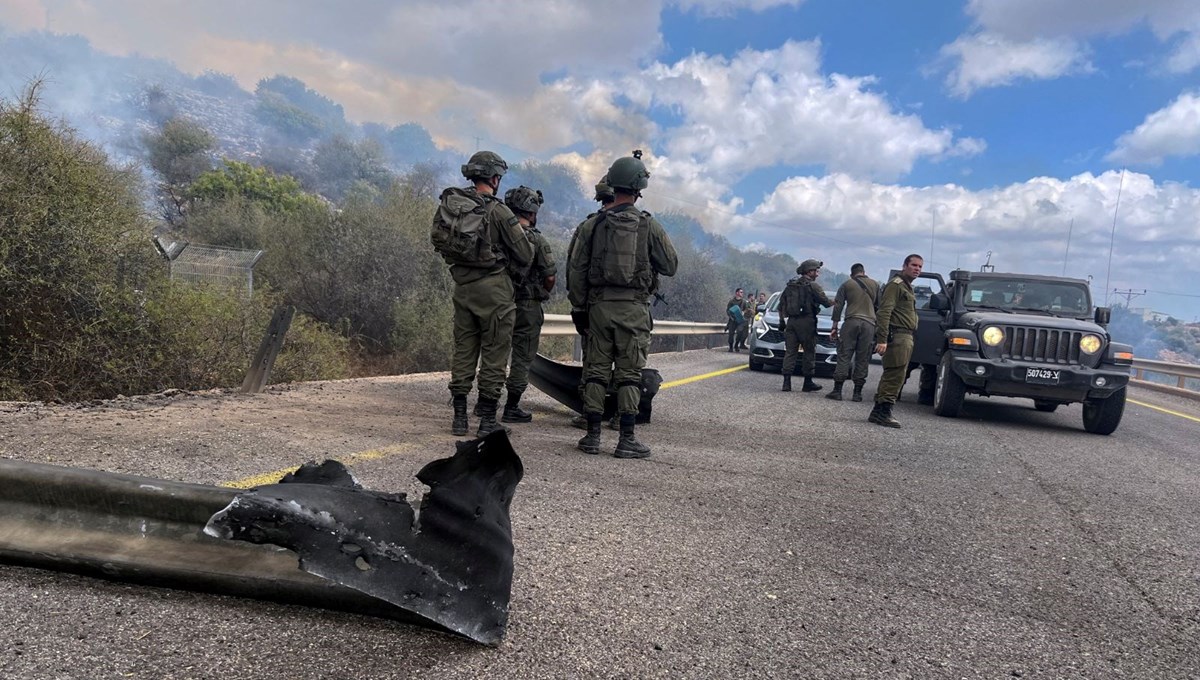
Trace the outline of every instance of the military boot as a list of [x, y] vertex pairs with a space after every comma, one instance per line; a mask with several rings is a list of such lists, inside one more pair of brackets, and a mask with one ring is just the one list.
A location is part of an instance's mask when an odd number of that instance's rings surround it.
[[498, 400], [480, 397], [478, 401], [479, 410], [481, 414], [476, 436], [483, 437], [499, 429], [509, 432], [509, 428], [499, 425], [496, 421], [496, 414], [498, 406]]
[[814, 392], [823, 389], [823, 386], [814, 382], [810, 376], [806, 376], [802, 388], [802, 392]]
[[830, 393], [826, 395], [827, 399], [842, 401], [843, 399], [842, 392], [844, 381], [835, 381], [833, 387]]
[[855, 384], [851, 398], [852, 402], [859, 402], [863, 401], [862, 391], [863, 389], [863, 385]]
[[645, 458], [650, 456], [651, 452], [649, 448], [637, 440], [634, 433], [636, 416], [632, 414], [621, 414], [620, 419], [620, 437], [613, 455], [618, 458], [628, 459], [635, 458]]
[[469, 426], [466, 403], [467, 399], [466, 395], [453, 395], [452, 402], [454, 413], [452, 423], [452, 434], [455, 436], [463, 436], [467, 434]]
[[918, 391], [917, 403], [921, 405], [934, 405], [934, 390], [930, 389], [922, 389]]
[[587, 423], [587, 434], [578, 441], [577, 448], [587, 454], [594, 455], [599, 453], [603, 419], [601, 413], [588, 413], [585, 415]]
[[521, 395], [510, 391], [501, 416], [501, 421], [507, 423], [524, 423], [531, 422], [533, 414], [518, 407]]
[[893, 404], [887, 403], [877, 403], [868, 419], [872, 423], [883, 426], [895, 428], [899, 428], [902, 426], [892, 415]]
[[573, 417], [570, 422], [571, 426], [583, 430], [587, 430], [587, 421], [586, 416], [581, 414]]
[[783, 379], [782, 392], [788, 392], [792, 391], [791, 379], [791, 375], [789, 373], [788, 375], [784, 375]]

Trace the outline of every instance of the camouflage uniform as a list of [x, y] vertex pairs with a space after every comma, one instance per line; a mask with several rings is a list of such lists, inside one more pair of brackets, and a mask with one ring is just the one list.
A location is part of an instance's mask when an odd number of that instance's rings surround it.
[[516, 284], [515, 297], [516, 311], [509, 373], [506, 385], [509, 401], [515, 404], [527, 388], [529, 367], [538, 351], [541, 330], [544, 320], [542, 303], [550, 297], [543, 284], [546, 279], [558, 274], [550, 244], [535, 227], [527, 227], [525, 233], [535, 250], [534, 261], [528, 272]]
[[[782, 294], [779, 306], [781, 321], [786, 317], [783, 329], [785, 352], [782, 369], [785, 391], [790, 391], [790, 382], [798, 355], [802, 347], [801, 363], [802, 373], [805, 379], [803, 391], [816, 391], [822, 387], [812, 381], [815, 371], [818, 306], [829, 307], [833, 304], [828, 298], [820, 285], [804, 276], [803, 272], [818, 269], [823, 264], [813, 260], [806, 260], [796, 271], [801, 275], [789, 281]], [[804, 307], [804, 314], [788, 315], [788, 309]]]

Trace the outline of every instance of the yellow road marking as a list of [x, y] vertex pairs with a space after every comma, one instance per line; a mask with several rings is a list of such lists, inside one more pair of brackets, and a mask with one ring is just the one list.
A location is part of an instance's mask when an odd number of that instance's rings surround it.
[[710, 378], [728, 374], [747, 369], [748, 365], [744, 364], [739, 366], [704, 374], [664, 383], [660, 385], [660, 389], [664, 389], [687, 384]]
[[[348, 455], [333, 458], [349, 466], [358, 462], [380, 459], [405, 452], [414, 448], [412, 444], [400, 444], [352, 453]], [[220, 483], [220, 486], [231, 488], [244, 489], [277, 483], [285, 475], [294, 471], [298, 466], [291, 467], [237, 480]]]
[[1128, 402], [1134, 404], [1175, 416], [1196, 422], [1200, 422], [1200, 418], [1150, 404], [1131, 399], [1127, 399]]

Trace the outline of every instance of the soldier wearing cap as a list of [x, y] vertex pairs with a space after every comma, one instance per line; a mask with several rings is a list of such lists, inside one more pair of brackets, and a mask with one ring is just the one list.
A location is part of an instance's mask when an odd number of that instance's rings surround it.
[[792, 391], [791, 380], [798, 354], [802, 350], [801, 364], [804, 381], [802, 392], [819, 391], [823, 387], [813, 381], [817, 335], [817, 315], [821, 306], [829, 307], [833, 304], [828, 298], [820, 285], [815, 282], [824, 263], [815, 259], [806, 259], [797, 269], [798, 276], [790, 280], [782, 293], [779, 306], [780, 330], [785, 339], [785, 355], [782, 368], [783, 378], [782, 391]]
[[[472, 184], [467, 188], [451, 187], [442, 192], [438, 211], [434, 219], [434, 244], [446, 260], [455, 284], [453, 295], [453, 332], [454, 344], [449, 385], [453, 406], [452, 433], [457, 436], [468, 434], [467, 398], [478, 375], [479, 394], [477, 407], [480, 417], [477, 436], [483, 436], [501, 427], [496, 421], [498, 399], [506, 377], [506, 365], [510, 354], [516, 309], [510, 268], [527, 268], [534, 259], [534, 250], [516, 216], [496, 195], [507, 168], [506, 162], [493, 151], [480, 151], [472, 155], [460, 171]], [[447, 239], [438, 240], [439, 224], [443, 233], [450, 232], [460, 241], [469, 236], [476, 249], [469, 257], [446, 248]]]
[[544, 201], [541, 191], [523, 186], [506, 191], [504, 201], [517, 218], [534, 250], [534, 260], [528, 268], [512, 269], [515, 288], [516, 313], [508, 378], [506, 382], [507, 398], [500, 420], [506, 423], [531, 422], [532, 414], [520, 408], [519, 402], [528, 385], [529, 367], [537, 353], [544, 316], [542, 303], [549, 298], [555, 284], [557, 271], [550, 244], [537, 228], [538, 212]]

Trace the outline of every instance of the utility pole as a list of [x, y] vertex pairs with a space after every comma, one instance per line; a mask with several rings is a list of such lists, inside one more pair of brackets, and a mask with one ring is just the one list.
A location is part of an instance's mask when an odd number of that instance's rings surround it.
[[1072, 218], [1070, 222], [1064, 256], [1064, 261], [1062, 275], [1066, 277], [1068, 258], [1069, 260], [1069, 250], [1073, 228], [1074, 218]]
[[1108, 265], [1106, 275], [1106, 297], [1105, 304], [1108, 305], [1109, 300], [1107, 292], [1111, 277], [1111, 269], [1113, 250], [1115, 239], [1115, 233], [1117, 226], [1117, 220], [1119, 208], [1123, 187], [1123, 182], [1125, 174], [1125, 168], [1122, 168], [1120, 176], [1118, 191], [1115, 204], [1112, 230], [1110, 238], [1110, 246], [1108, 258]]
[[480, 136], [476, 136], [474, 137], [475, 141], [475, 150], [477, 153], [480, 149], [481, 138]]
[[1112, 294], [1126, 298], [1126, 309], [1128, 309], [1133, 298], [1147, 294], [1147, 290], [1144, 289], [1140, 290], [1126, 289], [1124, 290], [1114, 289]]

